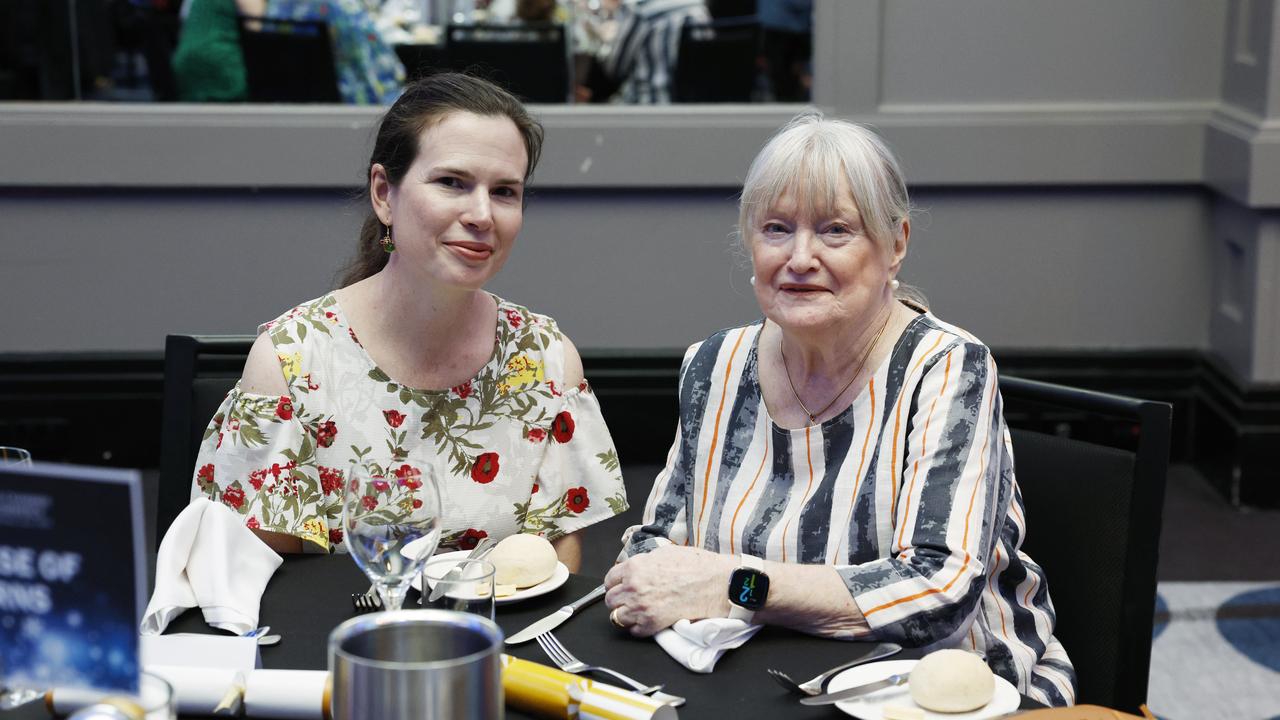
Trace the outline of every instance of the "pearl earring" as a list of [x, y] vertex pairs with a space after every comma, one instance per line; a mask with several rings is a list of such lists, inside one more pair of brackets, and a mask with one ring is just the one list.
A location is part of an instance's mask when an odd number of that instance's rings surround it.
[[754, 286], [756, 283], [756, 278], [753, 274], [749, 279], [749, 283]]
[[900, 282], [895, 277], [890, 283], [891, 290], [896, 291], [900, 288]]

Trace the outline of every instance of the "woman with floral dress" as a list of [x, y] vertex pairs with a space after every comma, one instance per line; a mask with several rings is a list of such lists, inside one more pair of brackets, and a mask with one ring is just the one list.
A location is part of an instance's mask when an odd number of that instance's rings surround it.
[[192, 494], [228, 504], [268, 545], [283, 552], [344, 550], [339, 522], [343, 477], [355, 460], [376, 467], [389, 482], [414, 483], [430, 470], [439, 482], [445, 510], [442, 547], [470, 548], [481, 538], [532, 532], [550, 538], [564, 564], [577, 570], [581, 546], [575, 531], [626, 510], [627, 503], [614, 447], [573, 345], [553, 320], [482, 290], [507, 259], [522, 222], [524, 189], [539, 156], [543, 130], [511, 95], [488, 82], [460, 74], [439, 74], [411, 84], [382, 119], [370, 162], [368, 187], [372, 208], [361, 232], [358, 252], [339, 290], [302, 304], [261, 327], [240, 380], [211, 420], [198, 456]]

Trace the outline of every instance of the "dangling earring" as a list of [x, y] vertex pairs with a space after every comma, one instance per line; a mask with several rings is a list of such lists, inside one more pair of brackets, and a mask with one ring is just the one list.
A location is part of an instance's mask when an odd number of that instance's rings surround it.
[[896, 292], [900, 288], [900, 283], [898, 279], [895, 278], [891, 280], [890, 285], [891, 290]]
[[386, 225], [385, 235], [382, 237], [380, 242], [383, 249], [386, 253], [393, 253], [395, 250], [395, 246], [391, 236], [391, 225]]

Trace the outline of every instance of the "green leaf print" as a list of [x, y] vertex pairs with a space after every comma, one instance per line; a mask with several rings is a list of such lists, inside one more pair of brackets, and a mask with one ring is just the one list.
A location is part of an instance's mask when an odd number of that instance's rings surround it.
[[624, 494], [620, 493], [614, 496], [606, 498], [606, 502], [613, 514], [616, 515], [623, 513], [628, 509], [628, 503]]
[[388, 392], [394, 392], [396, 388], [395, 384], [390, 382], [390, 377], [385, 374], [381, 369], [375, 367], [368, 374], [369, 377], [376, 382], [384, 383], [388, 383]]
[[610, 449], [609, 451], [597, 454], [596, 456], [603, 466], [608, 470], [612, 471], [617, 470], [619, 466], [619, 462], [616, 451], [615, 449]]

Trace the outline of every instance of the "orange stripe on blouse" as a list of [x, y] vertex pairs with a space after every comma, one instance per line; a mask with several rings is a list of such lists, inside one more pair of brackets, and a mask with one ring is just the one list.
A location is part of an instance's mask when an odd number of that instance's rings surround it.
[[[901, 410], [903, 399], [908, 394], [904, 392], [899, 394], [895, 407], [895, 416], [891, 460], [891, 475], [892, 481], [891, 488], [896, 489], [891, 496], [891, 518], [896, 518], [897, 485], [898, 473], [897, 466], [898, 454], [897, 450], [900, 430]], [[932, 352], [940, 343], [943, 335], [939, 334], [934, 343], [921, 357], [904, 379], [903, 389], [909, 384], [910, 374], [916, 372]]]
[[[947, 354], [943, 384], [938, 394], [932, 400], [922, 435], [921, 451], [913, 463], [913, 474], [907, 490], [905, 500], [909, 500], [912, 494], [915, 482], [918, 475], [919, 461], [920, 457], [927, 454], [927, 443], [930, 424], [939, 397], [945, 394], [949, 381], [951, 362], [951, 355]], [[905, 547], [903, 542], [905, 529], [909, 524], [910, 510], [909, 502], [904, 509], [904, 517], [899, 527], [898, 548]]]
[[736, 554], [735, 544], [736, 534], [736, 523], [738, 516], [748, 497], [750, 497], [756, 483], [760, 476], [769, 456], [771, 448], [771, 435], [766, 438], [765, 452], [762, 458], [760, 465], [747, 490], [735, 509], [731, 521], [731, 525], [729, 534], [730, 544], [730, 555]]
[[971, 558], [966, 551], [964, 561], [961, 568], [953, 578], [945, 585], [941, 588], [936, 587], [927, 589], [918, 593], [891, 601], [875, 607], [864, 613], [864, 618], [882, 610], [888, 609], [903, 603], [909, 602], [934, 594], [945, 592], [962, 576]]
[[[809, 495], [813, 481], [813, 474], [812, 457], [810, 437], [810, 427], [805, 427], [806, 455], [808, 466], [808, 482], [806, 489], [799, 507], [802, 511]], [[793, 515], [784, 526], [782, 533], [782, 562], [787, 562], [786, 542], [790, 524], [795, 516]]]
[[701, 547], [700, 535], [702, 528], [702, 517], [706, 507], [710, 475], [718, 444], [718, 430], [722, 417], [729, 379], [733, 365], [733, 360], [746, 332], [747, 328], [743, 328], [739, 331], [738, 336], [725, 367], [725, 373], [713, 431], [712, 440], [705, 473], [701, 504], [698, 515], [698, 520], [695, 526], [695, 547]]
[[847, 529], [851, 523], [861, 478], [863, 477], [863, 471], [869, 439], [876, 414], [874, 376], [868, 383], [871, 405], [865, 435], [850, 501], [850, 505], [845, 524], [845, 531], [840, 537], [834, 557], [838, 558], [842, 557], [841, 550], [848, 534]]

